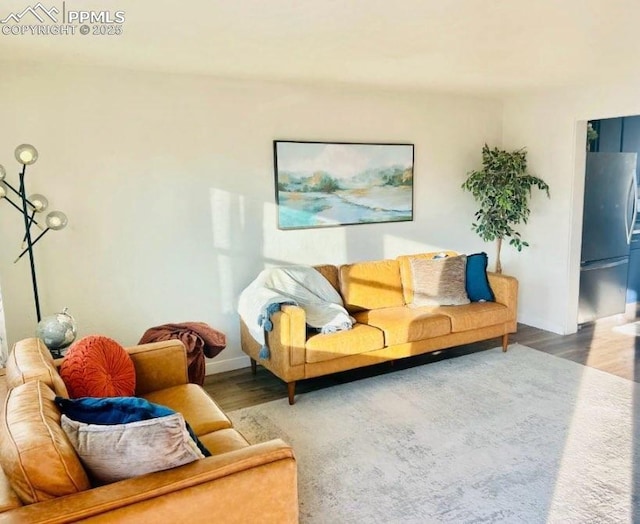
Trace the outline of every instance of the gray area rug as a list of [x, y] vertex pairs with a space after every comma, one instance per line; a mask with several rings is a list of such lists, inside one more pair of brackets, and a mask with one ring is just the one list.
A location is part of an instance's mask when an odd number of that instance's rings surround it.
[[516, 344], [505, 355], [499, 348], [382, 375], [297, 396], [296, 404], [290, 407], [285, 399], [231, 412], [233, 423], [252, 443], [279, 437], [292, 444], [298, 461], [300, 510], [302, 523], [607, 523], [640, 522], [640, 442], [640, 398], [636, 383]]

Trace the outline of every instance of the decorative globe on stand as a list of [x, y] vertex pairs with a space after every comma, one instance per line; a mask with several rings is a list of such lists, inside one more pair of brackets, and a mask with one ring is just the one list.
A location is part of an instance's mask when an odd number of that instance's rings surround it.
[[67, 313], [68, 309], [64, 308], [62, 312], [43, 318], [38, 324], [36, 330], [36, 336], [42, 340], [54, 357], [62, 357], [61, 350], [69, 346], [75, 340], [77, 333], [77, 328], [75, 319]]

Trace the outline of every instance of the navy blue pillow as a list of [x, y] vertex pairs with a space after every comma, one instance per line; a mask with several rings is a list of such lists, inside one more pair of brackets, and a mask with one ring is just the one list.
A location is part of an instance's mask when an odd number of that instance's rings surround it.
[[466, 291], [469, 298], [472, 302], [487, 301], [495, 301], [495, 297], [491, 289], [486, 272], [488, 260], [486, 252], [484, 252], [468, 255], [467, 254], [466, 273]]
[[[119, 424], [124, 424], [168, 416], [177, 412], [167, 407], [149, 402], [145, 399], [137, 397], [86, 397], [71, 399], [56, 396], [55, 402], [63, 414], [67, 415], [72, 420], [88, 424], [106, 425]], [[212, 455], [199, 440], [187, 422], [185, 427], [205, 457]]]

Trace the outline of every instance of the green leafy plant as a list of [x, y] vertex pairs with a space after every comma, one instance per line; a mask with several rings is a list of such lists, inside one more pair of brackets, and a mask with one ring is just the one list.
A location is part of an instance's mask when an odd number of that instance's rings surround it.
[[496, 148], [491, 149], [486, 143], [482, 150], [482, 169], [469, 172], [462, 188], [470, 192], [481, 207], [475, 214], [476, 221], [472, 225], [472, 229], [485, 241], [497, 241], [496, 272], [502, 273], [500, 255], [503, 239], [510, 238], [509, 243], [519, 251], [529, 245], [513, 227], [521, 223], [527, 223], [530, 213], [528, 204], [532, 187], [536, 187], [550, 196], [549, 187], [543, 180], [527, 172], [527, 153], [525, 148], [510, 152]]
[[588, 122], [587, 129], [587, 151], [590, 151], [591, 147], [591, 143], [595, 141], [598, 137], [598, 133], [593, 126], [592, 122]]

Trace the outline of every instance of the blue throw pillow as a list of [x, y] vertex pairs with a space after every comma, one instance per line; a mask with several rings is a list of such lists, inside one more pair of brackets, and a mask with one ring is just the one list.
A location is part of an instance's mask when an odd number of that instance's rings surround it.
[[[137, 397], [86, 397], [71, 399], [56, 396], [55, 402], [62, 413], [72, 420], [88, 424], [107, 425], [124, 424], [168, 416], [177, 412], [167, 407], [149, 402], [145, 399]], [[212, 455], [199, 440], [187, 422], [186, 428], [202, 453], [206, 457]]]
[[486, 272], [488, 260], [486, 252], [484, 252], [468, 255], [467, 254], [466, 275], [466, 289], [468, 297], [472, 302], [487, 301], [495, 301], [495, 297], [491, 289]]

